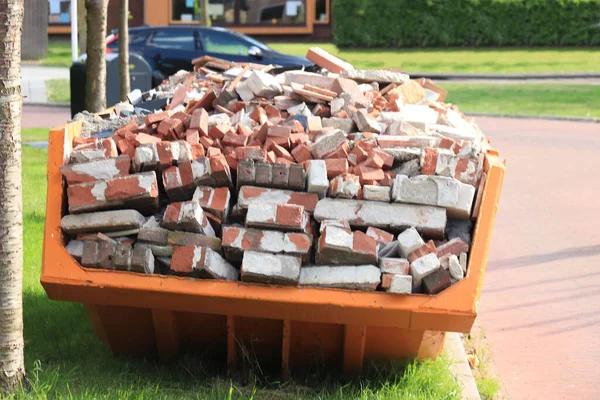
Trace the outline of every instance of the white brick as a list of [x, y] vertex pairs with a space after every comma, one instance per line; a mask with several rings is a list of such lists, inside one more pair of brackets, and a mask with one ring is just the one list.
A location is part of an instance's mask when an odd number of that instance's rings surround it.
[[439, 260], [435, 254], [430, 253], [414, 261], [410, 266], [410, 274], [413, 279], [413, 289], [419, 288], [421, 285], [423, 278], [424, 278], [437, 270], [440, 266]]
[[390, 199], [391, 188], [387, 186], [363, 185], [363, 196], [364, 200], [377, 201], [389, 203]]
[[464, 274], [466, 274], [467, 270], [467, 253], [461, 253], [459, 257], [459, 262], [463, 271]]
[[452, 254], [449, 258], [449, 270], [451, 277], [455, 280], [459, 281], [463, 279], [464, 277], [464, 273], [461, 266], [458, 258], [456, 255]]
[[412, 282], [413, 278], [409, 275], [403, 275], [397, 274], [393, 276], [390, 287], [387, 291], [391, 293], [402, 294], [410, 294], [412, 291]]
[[249, 251], [244, 252], [241, 270], [241, 280], [247, 282], [255, 282], [275, 284], [297, 285], [300, 277], [301, 259], [298, 257], [283, 255], [276, 255]]
[[354, 289], [370, 291], [375, 290], [380, 283], [381, 279], [381, 272], [376, 266], [370, 265], [362, 265], [360, 266], [318, 266], [302, 267], [300, 277], [300, 285], [305, 286], [310, 286], [334, 288], [347, 289]]
[[449, 218], [464, 219], [469, 219], [475, 192], [475, 187], [471, 185], [465, 184], [455, 179], [449, 177], [421, 175], [410, 178], [405, 175], [397, 175], [395, 178], [392, 193], [393, 200], [398, 203], [407, 203], [429, 205], [441, 207], [446, 209]]
[[320, 199], [324, 197], [326, 193], [329, 186], [329, 182], [327, 178], [327, 173], [326, 164], [324, 160], [311, 160], [308, 165], [307, 174], [308, 192], [317, 194]]
[[422, 238], [417, 231], [413, 228], [407, 229], [398, 236], [398, 246], [400, 254], [407, 259], [409, 254], [423, 246], [425, 243]]
[[233, 281], [237, 281], [239, 277], [239, 271], [230, 264], [219, 254], [215, 251], [209, 248], [200, 247], [196, 247], [194, 254], [194, 260], [193, 269], [198, 271], [199, 276], [207, 278], [231, 280]]
[[351, 226], [360, 227], [372, 226], [376, 228], [397, 230], [408, 227], [415, 227], [419, 231], [432, 238], [443, 238], [446, 221], [446, 211], [442, 208], [429, 206], [402, 204], [386, 204], [379, 202], [325, 198], [318, 202], [314, 212], [315, 220], [320, 221], [327, 219], [339, 219], [348, 221]]

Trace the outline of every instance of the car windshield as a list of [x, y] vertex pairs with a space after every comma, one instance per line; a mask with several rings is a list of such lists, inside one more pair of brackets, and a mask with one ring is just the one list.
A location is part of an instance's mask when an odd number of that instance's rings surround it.
[[233, 32], [235, 36], [242, 38], [247, 41], [253, 45], [258, 47], [264, 50], [272, 50], [272, 49], [263, 43], [256, 40], [251, 37], [237, 32]]

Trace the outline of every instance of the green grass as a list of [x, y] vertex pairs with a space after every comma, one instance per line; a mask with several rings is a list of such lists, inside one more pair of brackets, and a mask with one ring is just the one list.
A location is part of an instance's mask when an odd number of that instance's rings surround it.
[[469, 334], [464, 336], [464, 342], [465, 350], [468, 355], [473, 361], [471, 364], [472, 371], [474, 376], [478, 392], [483, 400], [495, 400], [502, 388], [501, 382], [494, 374], [491, 369], [492, 354], [489, 343], [485, 340], [485, 332], [481, 329], [474, 335]]
[[308, 48], [314, 46], [318, 46], [344, 59], [360, 69], [368, 69], [400, 67], [409, 72], [457, 72], [468, 73], [473, 72], [506, 73], [561, 72], [600, 72], [600, 52], [598, 48], [532, 48], [524, 49], [502, 48], [466, 49], [461, 48], [407, 49], [338, 49], [335, 45], [328, 43], [270, 43], [269, 46], [276, 50], [290, 54], [305, 56]]
[[29, 142], [44, 141], [48, 140], [49, 130], [48, 128], [22, 128], [21, 134], [21, 138], [22, 142]]
[[47, 56], [40, 60], [24, 60], [22, 64], [32, 64], [45, 66], [62, 67], [70, 67], [72, 63], [71, 45], [70, 41], [48, 41], [48, 49]]
[[500, 383], [497, 378], [493, 377], [480, 377], [476, 379], [476, 383], [477, 389], [480, 395], [483, 400], [491, 400], [495, 399], [497, 395], [501, 388]]
[[438, 84], [449, 92], [446, 102], [450, 102], [458, 105], [462, 112], [479, 112], [509, 114], [564, 116], [589, 117], [600, 117], [600, 85], [553, 84], [537, 83], [526, 84], [522, 83], [493, 84], [471, 83], [445, 83], [438, 80]]
[[[93, 333], [82, 305], [49, 300], [39, 282], [46, 193], [46, 167], [47, 151], [23, 146], [24, 278], [23, 292], [24, 312], [25, 360], [28, 373], [29, 389], [20, 391], [11, 398], [18, 399], [239, 399], [353, 399], [396, 399], [401, 398], [424, 399], [460, 399], [460, 387], [449, 371], [447, 361], [422, 362], [386, 368], [369, 368], [362, 380], [349, 382], [341, 380], [335, 374], [296, 377], [296, 381], [281, 383], [257, 374], [257, 378], [228, 378], [224, 360], [210, 362], [201, 355], [185, 355], [176, 363], [164, 365], [152, 359], [126, 359], [114, 358]], [[27, 132], [28, 137], [39, 138], [40, 131]]]
[[70, 103], [70, 83], [69, 79], [51, 79], [45, 81], [47, 94], [49, 102], [54, 103]]

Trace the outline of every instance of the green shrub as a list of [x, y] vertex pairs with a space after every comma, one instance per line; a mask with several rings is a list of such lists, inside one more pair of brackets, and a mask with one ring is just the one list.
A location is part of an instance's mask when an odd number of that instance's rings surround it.
[[339, 46], [358, 47], [494, 46], [557, 46], [600, 45], [600, 27], [594, 25], [600, 24], [600, 0], [332, 0], [334, 43]]

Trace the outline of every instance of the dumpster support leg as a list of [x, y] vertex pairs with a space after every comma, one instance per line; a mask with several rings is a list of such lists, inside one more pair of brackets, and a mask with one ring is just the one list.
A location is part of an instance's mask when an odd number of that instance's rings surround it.
[[176, 322], [173, 312], [166, 310], [152, 309], [152, 316], [155, 335], [158, 352], [160, 359], [165, 362], [174, 360], [177, 356], [179, 343], [178, 338]]
[[351, 374], [361, 374], [365, 348], [365, 344], [366, 326], [362, 325], [345, 325], [344, 340], [343, 369], [344, 373]]
[[286, 382], [289, 378], [289, 357], [290, 353], [291, 331], [291, 321], [288, 319], [284, 319], [283, 324], [282, 350], [282, 380]]
[[445, 340], [446, 332], [440, 331], [434, 331], [424, 330], [423, 337], [419, 349], [417, 357], [419, 359], [428, 359], [426, 358], [436, 359], [442, 351], [444, 344]]

